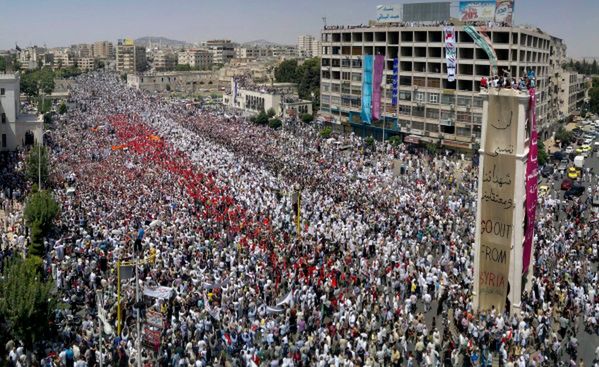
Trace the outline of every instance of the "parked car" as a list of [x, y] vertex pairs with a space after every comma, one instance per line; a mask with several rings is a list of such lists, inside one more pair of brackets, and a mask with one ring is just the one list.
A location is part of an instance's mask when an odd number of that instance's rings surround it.
[[563, 190], [567, 190], [571, 189], [573, 185], [573, 181], [571, 179], [567, 178], [566, 178], [561, 182], [560, 189]]
[[581, 145], [580, 147], [576, 149], [576, 153], [579, 154], [590, 153], [588, 152], [592, 151], [592, 147], [590, 145], [586, 144], [585, 145]]
[[569, 162], [567, 159], [562, 159], [559, 165], [558, 166], [558, 170], [559, 172], [563, 172], [567, 169]]
[[584, 145], [590, 145], [593, 141], [595, 139], [588, 138], [583, 141]]
[[560, 151], [557, 151], [552, 154], [552, 159], [555, 160], [560, 161], [566, 157], [566, 153], [565, 155], [564, 152]]
[[552, 165], [546, 164], [541, 170], [541, 176], [546, 178], [553, 174], [554, 172], [554, 168]]
[[565, 153], [568, 154], [572, 153], [574, 152], [574, 148], [572, 146], [568, 146], [567, 148], [566, 146]]
[[570, 189], [565, 192], [564, 197], [566, 199], [571, 199], [574, 197], [579, 197], [584, 193], [585, 189], [586, 188], [582, 185], [578, 184], [574, 185], [570, 188]]
[[567, 177], [572, 180], [576, 180], [578, 177], [578, 170], [574, 167], [569, 167], [567, 173]]
[[548, 194], [549, 188], [547, 185], [540, 185], [538, 188], [538, 196], [540, 197], [544, 196]]

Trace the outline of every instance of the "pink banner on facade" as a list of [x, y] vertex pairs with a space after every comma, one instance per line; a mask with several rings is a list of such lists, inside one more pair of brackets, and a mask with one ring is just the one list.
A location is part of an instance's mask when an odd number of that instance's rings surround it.
[[381, 105], [381, 89], [383, 80], [384, 60], [384, 55], [375, 55], [374, 62], [373, 72], [372, 91], [372, 116], [374, 120], [379, 120], [381, 116], [380, 117]]
[[533, 243], [535, 222], [537, 200], [538, 196], [537, 185], [538, 185], [537, 178], [538, 164], [537, 160], [538, 156], [536, 123], [536, 90], [532, 87], [529, 91], [530, 95], [529, 112], [529, 116], [531, 129], [530, 134], [529, 158], [527, 162], [526, 173], [526, 210], [525, 237], [523, 245], [523, 274], [528, 271], [530, 264]]

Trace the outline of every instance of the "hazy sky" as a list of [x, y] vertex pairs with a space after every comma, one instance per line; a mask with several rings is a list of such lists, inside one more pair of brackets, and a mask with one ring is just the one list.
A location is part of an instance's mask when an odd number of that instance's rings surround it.
[[[260, 39], [295, 45], [298, 34], [318, 34], [322, 26], [322, 17], [326, 16], [328, 24], [360, 24], [374, 18], [376, 5], [406, 2], [423, 2], [418, 0], [400, 1], [372, 0], [0, 0], [0, 49], [13, 48], [16, 41], [20, 46], [41, 45], [45, 44], [50, 47], [105, 40], [113, 41], [125, 37], [160, 36], [193, 42], [216, 38], [229, 38], [235, 41], [248, 41]], [[566, 40], [569, 55], [577, 57], [588, 56], [599, 56], [599, 0], [516, 0], [515, 23], [535, 24], [551, 34]]]

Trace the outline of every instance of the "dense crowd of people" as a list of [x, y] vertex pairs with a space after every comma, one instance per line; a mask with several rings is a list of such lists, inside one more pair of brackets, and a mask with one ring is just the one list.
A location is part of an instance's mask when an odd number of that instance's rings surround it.
[[[47, 240], [44, 267], [70, 308], [56, 312], [61, 335], [35, 358], [43, 366], [65, 365], [96, 366], [101, 358], [105, 365], [133, 366], [140, 357], [145, 366], [490, 366], [493, 360], [504, 366], [534, 366], [575, 365], [580, 361], [578, 338], [582, 331], [598, 336], [599, 299], [597, 293], [597, 230], [582, 202], [548, 197], [540, 198], [533, 283], [518, 312], [474, 312], [472, 304], [474, 223], [476, 212], [477, 169], [458, 155], [436, 154], [378, 143], [370, 147], [354, 135], [324, 141], [312, 126], [290, 121], [280, 131], [252, 124], [244, 119], [206, 111], [126, 87], [115, 75], [97, 72], [79, 76], [71, 92], [71, 109], [51, 135], [52, 178], [62, 210], [54, 232]], [[136, 302], [134, 280], [122, 276], [121, 305], [122, 333], [117, 335], [117, 262], [141, 260], [138, 285], [144, 293], [143, 302]], [[163, 326], [142, 326], [143, 333], [160, 332], [159, 348], [146, 341], [141, 351], [137, 344], [136, 315], [139, 310], [145, 324], [149, 315], [161, 314]], [[112, 329], [98, 337], [98, 312], [104, 309]], [[18, 342], [11, 345], [9, 360], [19, 359]], [[17, 242], [2, 238], [2, 248], [16, 249]]]

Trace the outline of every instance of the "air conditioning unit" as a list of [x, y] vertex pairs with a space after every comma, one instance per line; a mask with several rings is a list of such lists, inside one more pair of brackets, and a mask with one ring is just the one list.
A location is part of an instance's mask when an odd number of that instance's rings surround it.
[[450, 104], [450, 108], [451, 110], [455, 110], [455, 105], [454, 104]]

